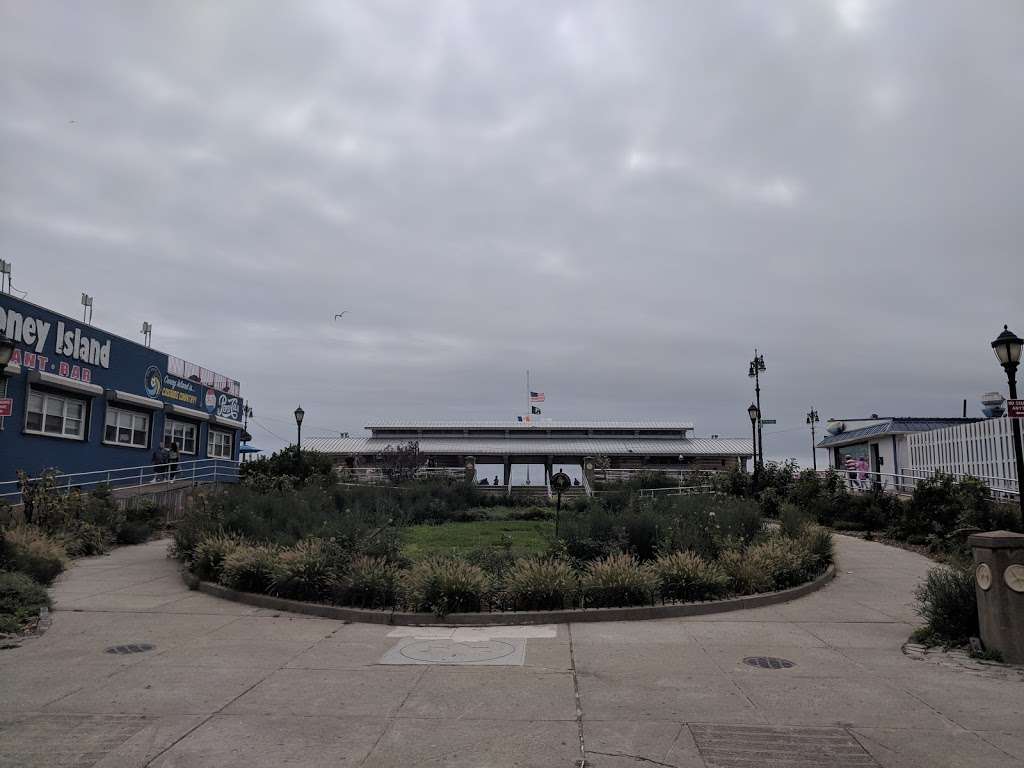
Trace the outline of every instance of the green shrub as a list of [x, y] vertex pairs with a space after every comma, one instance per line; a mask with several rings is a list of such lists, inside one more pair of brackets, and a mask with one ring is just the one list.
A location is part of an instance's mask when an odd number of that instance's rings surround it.
[[814, 521], [804, 510], [794, 504], [786, 503], [781, 506], [779, 514], [780, 528], [783, 535], [789, 537], [794, 538], [799, 536], [806, 525]]
[[256, 593], [265, 593], [269, 591], [273, 582], [278, 564], [279, 549], [272, 545], [246, 545], [242, 544], [235, 547], [226, 553], [223, 558], [220, 576], [220, 584], [235, 590]]
[[384, 608], [396, 605], [401, 571], [396, 564], [379, 557], [358, 556], [352, 560], [348, 572], [339, 582], [335, 598], [338, 603], [366, 608]]
[[834, 561], [834, 541], [831, 531], [820, 525], [810, 524], [804, 526], [799, 536], [798, 540], [814, 559], [818, 569], [823, 569]]
[[427, 559], [416, 564], [403, 576], [402, 587], [403, 601], [411, 611], [430, 611], [440, 617], [450, 613], [479, 611], [484, 597], [490, 586], [490, 581], [486, 573], [479, 567], [458, 559]]
[[192, 571], [200, 579], [206, 581], [219, 581], [225, 556], [244, 543], [239, 537], [223, 534], [214, 534], [202, 539], [194, 548], [191, 564]]
[[505, 589], [508, 594], [514, 610], [558, 610], [572, 607], [578, 585], [577, 576], [567, 562], [553, 559], [518, 559], [505, 575]]
[[762, 517], [776, 520], [779, 516], [783, 498], [773, 487], [769, 487], [761, 493], [759, 499], [760, 509], [760, 513]]
[[0, 572], [0, 632], [15, 632], [28, 620], [38, 615], [40, 607], [51, 607], [51, 600], [45, 588], [25, 574]]
[[481, 568], [493, 577], [501, 577], [513, 564], [516, 558], [508, 548], [493, 546], [477, 547], [466, 552], [463, 556], [466, 561]]
[[282, 550], [276, 560], [273, 579], [270, 589], [275, 595], [298, 600], [321, 600], [328, 596], [335, 584], [338, 576], [338, 553], [333, 543], [316, 538], [309, 538], [301, 541], [290, 548]]
[[926, 633], [937, 639], [956, 644], [966, 642], [968, 638], [978, 636], [979, 632], [974, 572], [973, 566], [965, 565], [959, 566], [944, 565], [929, 570], [926, 581], [915, 589], [915, 596], [918, 602], [917, 611], [926, 621]]
[[70, 558], [74, 558], [101, 555], [109, 551], [111, 540], [110, 532], [101, 526], [82, 520], [75, 520], [60, 537]]
[[722, 552], [717, 561], [725, 572], [729, 580], [729, 591], [739, 595], [753, 594], [772, 590], [773, 585], [772, 574], [763, 569], [760, 564], [756, 563], [749, 559], [744, 551], [736, 549], [732, 549]]
[[12, 570], [23, 572], [38, 582], [49, 585], [67, 566], [68, 562], [67, 553], [60, 541], [54, 537], [33, 526], [23, 525], [8, 530], [3, 533], [8, 545], [8, 564]]
[[800, 541], [781, 537], [773, 537], [748, 548], [746, 552], [746, 557], [752, 567], [768, 575], [773, 589], [780, 590], [796, 586], [808, 580], [816, 569], [816, 562], [812, 554]]
[[717, 562], [710, 562], [692, 552], [677, 552], [659, 557], [652, 566], [657, 582], [659, 594], [663, 600], [702, 601], [714, 599], [726, 593], [728, 589], [729, 579], [723, 568]]
[[145, 543], [153, 533], [153, 529], [150, 523], [143, 521], [126, 521], [116, 530], [116, 540], [119, 545], [131, 545]]
[[592, 607], [644, 605], [653, 603], [656, 581], [651, 569], [640, 564], [635, 557], [624, 553], [609, 556], [603, 559], [589, 563], [581, 577], [584, 607]]

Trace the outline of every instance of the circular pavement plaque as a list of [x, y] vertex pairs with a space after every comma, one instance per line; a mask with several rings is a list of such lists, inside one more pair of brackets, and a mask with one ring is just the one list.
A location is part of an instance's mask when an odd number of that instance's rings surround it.
[[515, 652], [514, 646], [509, 643], [495, 640], [469, 643], [449, 640], [421, 640], [402, 647], [400, 652], [404, 657], [417, 661], [445, 664], [459, 664], [499, 660]]
[[992, 582], [992, 576], [990, 567], [986, 563], [982, 563], [977, 566], [975, 574], [977, 584], [982, 590], [986, 591], [990, 589]]

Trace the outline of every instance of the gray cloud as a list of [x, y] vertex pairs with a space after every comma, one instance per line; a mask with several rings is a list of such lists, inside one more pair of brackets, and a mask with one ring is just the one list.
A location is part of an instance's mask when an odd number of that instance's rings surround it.
[[[525, 368], [548, 394], [545, 416], [687, 418], [703, 433], [746, 435], [747, 363], [756, 344], [766, 355], [765, 412], [780, 421], [767, 453], [810, 459], [802, 415], [814, 405], [824, 417], [870, 414], [953, 415], [963, 399], [1005, 384], [987, 346], [1004, 322], [1023, 328], [1020, 189], [1024, 101], [1020, 3], [807, 1], [789, 3], [349, 3], [177, 5], [9, 3], [0, 6], [0, 243], [29, 299], [74, 313], [78, 290], [96, 295], [96, 323], [133, 338], [143, 318], [155, 323], [154, 345], [239, 378], [262, 423], [287, 437], [291, 410], [301, 400], [313, 429], [357, 429], [373, 416], [504, 417], [522, 411]], [[256, 430], [257, 443], [273, 447], [275, 439]]]

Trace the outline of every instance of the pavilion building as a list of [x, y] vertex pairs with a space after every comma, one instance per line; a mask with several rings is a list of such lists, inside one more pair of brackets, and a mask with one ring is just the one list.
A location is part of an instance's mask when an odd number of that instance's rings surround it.
[[422, 459], [431, 467], [464, 469], [471, 478], [476, 465], [504, 465], [504, 485], [509, 486], [513, 464], [544, 465], [546, 482], [555, 466], [577, 465], [588, 471], [599, 461], [610, 469], [641, 470], [726, 470], [735, 467], [745, 468], [747, 459], [752, 456], [752, 440], [747, 438], [693, 437], [693, 423], [664, 421], [536, 421], [529, 423], [514, 421], [379, 421], [366, 426], [370, 436], [362, 438], [316, 438], [303, 443], [305, 449], [329, 455], [340, 468], [371, 468], [378, 467], [385, 449], [416, 442]]

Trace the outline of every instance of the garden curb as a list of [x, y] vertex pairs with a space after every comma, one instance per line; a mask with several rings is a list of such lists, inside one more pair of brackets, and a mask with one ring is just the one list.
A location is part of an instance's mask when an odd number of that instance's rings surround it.
[[611, 621], [628, 621], [701, 616], [780, 604], [812, 593], [828, 584], [837, 574], [833, 563], [814, 580], [790, 589], [707, 602], [647, 606], [536, 611], [519, 611], [476, 613], [454, 613], [441, 618], [431, 613], [418, 613], [355, 608], [305, 602], [259, 594], [236, 591], [217, 584], [198, 580], [193, 574], [183, 570], [183, 578], [190, 588], [217, 597], [261, 608], [345, 621], [400, 626], [476, 626], [519, 625]]

